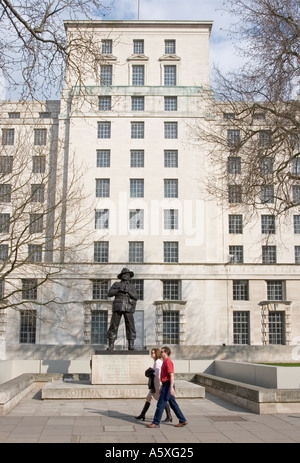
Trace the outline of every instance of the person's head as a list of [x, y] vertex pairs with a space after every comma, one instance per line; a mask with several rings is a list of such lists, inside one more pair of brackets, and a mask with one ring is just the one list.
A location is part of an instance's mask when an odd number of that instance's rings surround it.
[[161, 348], [161, 355], [164, 360], [165, 358], [170, 356], [171, 354], [171, 349], [169, 347], [165, 346]]
[[156, 348], [153, 348], [151, 351], [151, 357], [155, 358], [153, 359], [156, 360], [161, 358], [161, 354], [160, 349]]

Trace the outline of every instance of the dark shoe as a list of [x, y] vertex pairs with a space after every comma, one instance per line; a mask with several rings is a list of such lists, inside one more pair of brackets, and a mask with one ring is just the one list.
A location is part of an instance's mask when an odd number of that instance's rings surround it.
[[128, 350], [134, 350], [134, 341], [133, 340], [129, 340], [128, 343]]
[[139, 416], [135, 417], [136, 419], [144, 421], [145, 419], [145, 415], [148, 410], [150, 406], [150, 402], [145, 402], [145, 404], [141, 413]]
[[179, 423], [174, 426], [176, 427], [182, 427], [188, 424], [188, 422], [186, 421], [184, 422], [179, 422]]
[[113, 340], [109, 340], [109, 345], [107, 349], [109, 351], [113, 351], [114, 349], [114, 341]]
[[165, 422], [163, 423], [172, 422], [172, 418], [171, 413], [170, 406], [167, 402], [166, 408], [165, 406], [166, 416], [165, 420], [162, 421]]
[[160, 428], [160, 425], [157, 425], [152, 422], [153, 423], [147, 424], [148, 429], [149, 428]]

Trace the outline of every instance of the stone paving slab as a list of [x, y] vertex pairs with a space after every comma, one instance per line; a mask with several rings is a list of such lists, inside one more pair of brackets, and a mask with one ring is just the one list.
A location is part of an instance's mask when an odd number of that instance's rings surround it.
[[175, 428], [174, 424], [178, 422], [174, 416], [172, 423], [161, 423], [160, 429], [150, 429], [145, 426], [152, 420], [157, 402], [153, 401], [144, 422], [135, 419], [143, 407], [144, 399], [115, 399], [59, 400], [47, 401], [41, 400], [41, 391], [37, 389], [27, 394], [14, 409], [4, 416], [0, 416], [0, 443], [100, 443], [99, 451], [122, 449], [124, 445], [134, 448], [140, 444], [145, 444], [142, 448], [166, 448], [178, 445], [196, 450], [199, 443], [300, 443], [300, 414], [294, 413], [270, 415], [258, 415], [207, 393], [204, 399], [178, 399], [179, 404], [188, 421], [188, 425], [182, 428]]

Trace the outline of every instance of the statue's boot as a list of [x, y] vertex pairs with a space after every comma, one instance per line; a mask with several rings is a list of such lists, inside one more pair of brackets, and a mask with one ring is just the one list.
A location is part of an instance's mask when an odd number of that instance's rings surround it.
[[109, 345], [107, 350], [110, 351], [114, 350], [114, 340], [109, 340]]
[[128, 350], [134, 350], [134, 340], [128, 340]]

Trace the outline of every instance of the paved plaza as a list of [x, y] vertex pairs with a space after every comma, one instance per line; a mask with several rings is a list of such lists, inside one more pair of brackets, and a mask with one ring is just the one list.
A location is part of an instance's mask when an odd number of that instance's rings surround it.
[[173, 427], [178, 421], [175, 416], [172, 423], [161, 423], [160, 429], [150, 429], [145, 426], [152, 420], [156, 402], [153, 401], [144, 422], [136, 420], [134, 416], [139, 414], [143, 405], [143, 400], [130, 399], [42, 400], [40, 387], [36, 384], [36, 388], [20, 401], [17, 406], [4, 416], [0, 416], [0, 443], [100, 443], [112, 445], [125, 444], [137, 444], [142, 443], [166, 445], [185, 444], [210, 443], [300, 443], [300, 414], [293, 413], [270, 415], [257, 415], [207, 393], [205, 399], [178, 399], [178, 402], [188, 421], [188, 425], [182, 428]]

